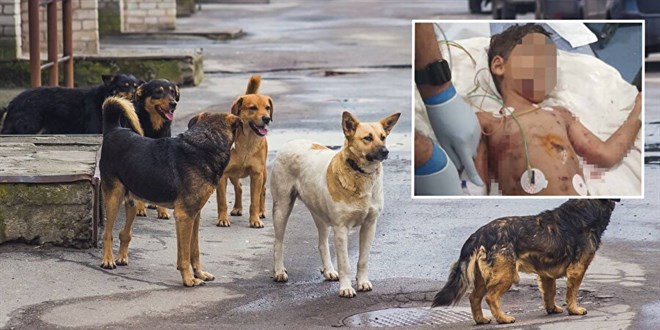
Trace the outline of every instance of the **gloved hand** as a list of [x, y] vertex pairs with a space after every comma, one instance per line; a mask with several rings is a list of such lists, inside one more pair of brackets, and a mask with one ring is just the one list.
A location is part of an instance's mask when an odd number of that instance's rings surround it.
[[[485, 186], [477, 171], [474, 161], [481, 135], [481, 129], [477, 117], [470, 107], [461, 97], [456, 94], [454, 89], [453, 94], [447, 101], [436, 104], [427, 104], [428, 99], [424, 99], [429, 120], [438, 141], [458, 169], [464, 168], [470, 180], [475, 184], [479, 186]], [[450, 90], [443, 92], [444, 96], [452, 94]]]
[[431, 158], [424, 164], [415, 168], [414, 185], [414, 194], [417, 196], [451, 196], [464, 195], [461, 186], [461, 181], [456, 168], [452, 162], [448, 161], [446, 152], [433, 143], [433, 152]]

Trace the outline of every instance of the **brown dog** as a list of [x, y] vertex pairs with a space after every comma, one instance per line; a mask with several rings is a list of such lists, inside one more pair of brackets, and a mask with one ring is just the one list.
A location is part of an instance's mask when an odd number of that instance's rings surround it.
[[563, 313], [563, 309], [555, 304], [556, 286], [556, 279], [567, 276], [566, 302], [569, 315], [586, 315], [586, 309], [577, 305], [577, 294], [586, 271], [600, 245], [601, 237], [609, 222], [617, 200], [607, 199], [581, 199], [568, 201], [555, 209], [532, 216], [505, 217], [493, 221], [480, 228], [468, 238], [462, 248], [459, 260], [452, 267], [447, 283], [434, 299], [433, 306], [443, 306], [458, 303], [471, 285], [475, 287], [469, 297], [473, 318], [477, 324], [485, 324], [491, 321], [482, 314], [481, 303], [484, 297], [498, 323], [513, 323], [515, 318], [504, 313], [500, 307], [500, 298], [510, 287], [519, 280], [518, 271], [536, 273], [547, 314]]
[[[131, 102], [113, 96], [104, 102], [104, 132], [100, 163], [101, 184], [107, 218], [103, 235], [103, 257], [101, 267], [109, 269], [128, 264], [128, 246], [132, 236], [131, 228], [137, 212], [134, 198], [174, 209], [177, 243], [177, 267], [180, 271], [184, 286], [197, 286], [215, 278], [212, 274], [202, 271], [199, 249], [199, 226], [201, 210], [213, 192], [229, 160], [230, 149], [242, 124], [238, 117], [230, 114], [220, 114], [202, 113], [190, 120], [188, 131], [171, 138], [154, 139], [145, 137], [119, 125], [119, 119], [123, 112], [135, 130], [141, 132]], [[126, 222], [119, 235], [120, 243], [118, 255], [114, 258], [112, 231], [122, 200], [125, 204]]]
[[217, 197], [218, 213], [217, 226], [226, 227], [231, 226], [227, 213], [227, 200], [226, 196], [227, 180], [229, 179], [234, 187], [235, 195], [234, 206], [230, 214], [234, 216], [242, 216], [242, 193], [241, 178], [250, 177], [250, 227], [257, 228], [263, 228], [263, 223], [260, 219], [265, 218], [265, 185], [267, 177], [266, 160], [268, 150], [266, 137], [268, 126], [272, 119], [273, 111], [273, 103], [270, 97], [258, 94], [261, 78], [257, 75], [253, 75], [250, 79], [247, 87], [246, 94], [237, 98], [232, 105], [231, 113], [238, 116], [243, 122], [243, 130], [238, 132], [234, 148], [231, 152], [230, 161], [224, 173], [217, 186]]

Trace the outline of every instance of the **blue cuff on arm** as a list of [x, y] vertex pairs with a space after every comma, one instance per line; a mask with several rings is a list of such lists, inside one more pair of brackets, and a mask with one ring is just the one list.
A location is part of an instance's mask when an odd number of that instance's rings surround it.
[[439, 146], [434, 143], [432, 155], [430, 159], [419, 167], [415, 168], [415, 175], [429, 175], [440, 171], [444, 169], [447, 165], [448, 160], [445, 152]]
[[449, 88], [434, 95], [426, 98], [423, 98], [423, 102], [427, 105], [436, 105], [441, 104], [448, 101], [453, 98], [456, 94], [456, 91], [453, 85], [454, 84], [450, 84]]

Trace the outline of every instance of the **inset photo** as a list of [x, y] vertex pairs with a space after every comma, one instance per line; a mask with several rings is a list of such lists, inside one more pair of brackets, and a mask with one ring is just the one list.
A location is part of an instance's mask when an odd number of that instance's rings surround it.
[[643, 122], [644, 22], [640, 21], [495, 21], [414, 21], [413, 78], [414, 143], [413, 150], [413, 197], [536, 196], [626, 198], [643, 198]]

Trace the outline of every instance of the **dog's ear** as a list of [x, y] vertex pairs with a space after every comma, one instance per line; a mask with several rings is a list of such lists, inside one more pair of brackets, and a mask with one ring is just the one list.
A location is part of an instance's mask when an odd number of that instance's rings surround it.
[[239, 97], [232, 103], [231, 110], [231, 114], [236, 115], [238, 116], [242, 107], [243, 99], [242, 95], [241, 97]]
[[274, 110], [272, 98], [268, 97], [268, 101], [270, 106], [270, 118], [272, 122], [273, 119], [273, 112]]
[[197, 122], [205, 116], [208, 114], [206, 112], [202, 112], [192, 117], [188, 123], [188, 127], [189, 129], [194, 126]]
[[180, 92], [179, 85], [175, 84], [174, 86], [175, 96], [175, 100], [178, 102], [180, 98]]
[[139, 85], [134, 94], [135, 100], [137, 100], [141, 99], [144, 93], [144, 87], [145, 83], [143, 83]]
[[101, 76], [103, 84], [107, 87], [110, 87], [115, 77], [114, 75], [103, 75]]
[[232, 120], [231, 124], [232, 130], [234, 134], [234, 140], [235, 140], [238, 134], [239, 129], [242, 135], [244, 133], [243, 128], [244, 130], [243, 122], [238, 116], [232, 115], [234, 116], [230, 116], [231, 120]]
[[400, 113], [395, 113], [391, 115], [380, 120], [380, 123], [388, 136], [390, 134], [390, 132], [397, 122], [400, 116]]
[[342, 126], [344, 134], [347, 137], [351, 137], [355, 134], [357, 127], [359, 123], [358, 119], [349, 112], [348, 111], [344, 111], [342, 115]]

